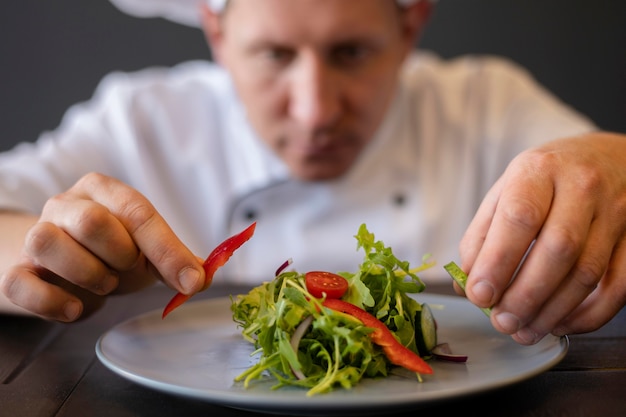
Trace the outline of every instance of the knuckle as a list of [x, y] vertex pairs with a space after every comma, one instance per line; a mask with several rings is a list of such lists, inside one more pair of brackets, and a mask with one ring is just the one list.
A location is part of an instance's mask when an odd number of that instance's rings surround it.
[[71, 226], [74, 232], [78, 234], [85, 239], [89, 239], [96, 238], [101, 235], [103, 229], [107, 227], [107, 223], [110, 212], [104, 207], [97, 204], [90, 205], [88, 210], [81, 210], [73, 220], [74, 224]]
[[516, 168], [517, 175], [521, 177], [527, 177], [529, 172], [539, 172], [548, 173], [553, 172], [556, 168], [562, 164], [562, 157], [550, 147], [539, 147], [525, 150], [513, 159], [513, 163]]
[[580, 253], [583, 242], [580, 236], [577, 236], [571, 228], [559, 227], [557, 228], [552, 228], [547, 235], [544, 242], [545, 248], [555, 259], [573, 259]]
[[583, 195], [597, 195], [602, 186], [605, 179], [596, 169], [583, 167], [577, 172], [575, 180], [578, 190], [582, 192]]
[[18, 273], [15, 267], [8, 269], [1, 274], [0, 275], [0, 293], [4, 294], [9, 300], [13, 300], [15, 295], [18, 291], [17, 288], [19, 285]]
[[165, 274], [169, 274], [171, 270], [177, 269], [176, 260], [177, 258], [173, 248], [169, 245], [164, 242], [156, 242], [151, 253], [152, 255], [150, 261], [150, 263], [158, 269], [158, 271], [152, 271], [156, 274], [159, 274], [161, 272]]
[[56, 239], [59, 232], [58, 228], [50, 222], [39, 222], [29, 229], [25, 238], [24, 249], [26, 253], [33, 257], [39, 257], [52, 252], [55, 250]]
[[515, 228], [521, 228], [524, 230], [533, 230], [541, 222], [542, 216], [542, 211], [539, 205], [530, 199], [516, 199], [506, 206], [503, 211], [502, 215], [506, 222], [510, 224]]
[[13, 266], [0, 275], [0, 292], [10, 301], [14, 304], [31, 312], [40, 316], [48, 318], [54, 318], [55, 312], [52, 303], [47, 302], [48, 298], [46, 293], [41, 294], [41, 290], [34, 294], [31, 288], [24, 284], [27, 272], [27, 270], [19, 266]]
[[128, 199], [126, 204], [120, 209], [123, 214], [122, 215], [126, 222], [126, 226], [131, 234], [135, 234], [139, 232], [151, 223], [156, 218], [157, 214], [156, 209], [146, 202], [148, 201]]
[[66, 199], [67, 192], [51, 196], [44, 204], [42, 211], [42, 218], [45, 218], [45, 214], [50, 212], [54, 213], [57, 207], [62, 207]]
[[97, 172], [91, 172], [86, 174], [78, 180], [75, 186], [78, 188], [82, 188], [84, 187], [88, 189], [96, 188], [100, 188], [107, 179], [106, 176]]
[[573, 280], [589, 293], [597, 287], [598, 283], [605, 272], [605, 266], [598, 260], [592, 259], [588, 259], [580, 262], [576, 266], [573, 272]]

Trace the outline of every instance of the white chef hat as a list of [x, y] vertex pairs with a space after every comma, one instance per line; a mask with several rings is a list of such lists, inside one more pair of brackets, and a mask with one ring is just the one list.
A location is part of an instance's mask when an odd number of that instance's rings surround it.
[[[206, 3], [212, 9], [218, 12], [222, 10], [228, 0], [110, 0], [118, 9], [132, 16], [145, 18], [160, 17], [182, 24], [189, 26], [196, 27], [200, 27], [199, 14], [199, 8], [201, 3]], [[408, 6], [421, 0], [395, 0], [402, 6]]]

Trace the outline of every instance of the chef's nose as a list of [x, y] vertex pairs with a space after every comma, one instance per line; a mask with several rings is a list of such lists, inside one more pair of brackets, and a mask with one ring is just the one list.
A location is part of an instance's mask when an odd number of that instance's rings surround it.
[[313, 130], [323, 129], [332, 125], [338, 119], [341, 109], [341, 101], [339, 79], [335, 69], [321, 57], [311, 53], [300, 56], [299, 62], [294, 66], [290, 86], [288, 110], [291, 117], [304, 127]]

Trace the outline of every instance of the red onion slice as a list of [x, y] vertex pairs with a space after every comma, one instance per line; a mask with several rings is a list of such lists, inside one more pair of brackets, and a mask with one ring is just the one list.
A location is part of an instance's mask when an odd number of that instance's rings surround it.
[[[311, 315], [305, 318], [297, 327], [292, 336], [290, 342], [292, 349], [297, 353], [300, 341], [308, 329], [311, 324], [313, 320], [313, 316]], [[297, 379], [302, 380], [306, 378], [306, 377], [302, 372], [291, 367], [293, 373]]]
[[469, 356], [465, 355], [453, 354], [450, 348], [448, 343], [442, 343], [437, 345], [433, 348], [431, 352], [434, 357], [438, 359], [443, 360], [455, 362], [466, 362]]
[[293, 262], [292, 258], [288, 258], [277, 270], [276, 269], [275, 276], [277, 276], [286, 269], [289, 265], [293, 263]]

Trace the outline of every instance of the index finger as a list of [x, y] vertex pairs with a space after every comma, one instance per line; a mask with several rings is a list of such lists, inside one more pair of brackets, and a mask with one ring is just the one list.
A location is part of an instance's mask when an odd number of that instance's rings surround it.
[[496, 303], [511, 280], [539, 232], [548, 213], [554, 192], [552, 181], [541, 176], [529, 176], [526, 164], [519, 163], [510, 165], [506, 172], [490, 191], [478, 211], [463, 239], [462, 250], [466, 257], [463, 264], [468, 271], [468, 281], [465, 293], [469, 299], [480, 307], [490, 307]]
[[116, 216], [126, 229], [139, 249], [157, 270], [166, 283], [178, 291], [187, 294], [193, 294], [201, 289], [204, 281], [204, 271], [197, 257], [181, 242], [167, 223], [145, 196], [136, 190], [115, 179], [96, 173], [85, 175], [75, 186], [77, 192], [85, 198], [89, 198], [108, 208], [114, 216]]

